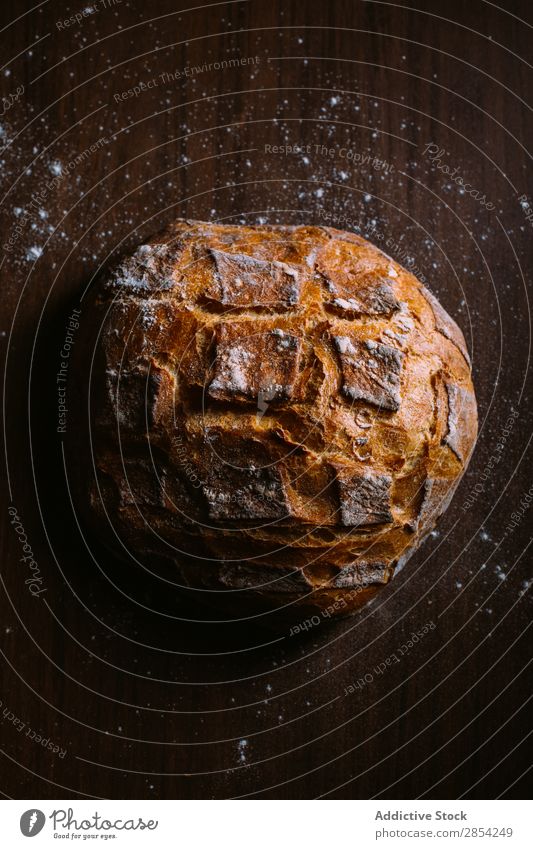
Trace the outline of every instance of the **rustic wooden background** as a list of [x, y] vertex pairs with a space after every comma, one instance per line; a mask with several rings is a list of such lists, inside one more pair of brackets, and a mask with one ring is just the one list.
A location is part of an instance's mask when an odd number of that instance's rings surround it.
[[[2, 4], [1, 224], [2, 344], [5, 353], [6, 497], [2, 511], [1, 664], [1, 790], [7, 798], [107, 797], [442, 798], [520, 797], [527, 792], [531, 714], [527, 664], [529, 660], [531, 485], [529, 357], [531, 334], [528, 294], [532, 221], [528, 219], [530, 140], [531, 8], [527, 0], [498, 4], [475, 0], [408, 0], [402, 4], [369, 0], [238, 0], [194, 6], [182, 0], [94, 0], [93, 13], [77, 20], [86, 3], [10, 1]], [[175, 216], [237, 222], [326, 222], [388, 243], [388, 253], [415, 268], [462, 326], [472, 353], [482, 427], [476, 453], [451, 507], [438, 528], [376, 604], [349, 620], [312, 627], [302, 638], [229, 623], [209, 624], [194, 605], [146, 582], [81, 537], [69, 502], [58, 423], [56, 380], [68, 317], [100, 267]], [[397, 664], [389, 659], [424, 625], [432, 628]], [[310, 145], [305, 153], [273, 153], [265, 145]], [[27, 557], [34, 556], [33, 596]], [[472, 187], [468, 195], [456, 181], [459, 175]], [[122, 96], [137, 84], [140, 94]]]

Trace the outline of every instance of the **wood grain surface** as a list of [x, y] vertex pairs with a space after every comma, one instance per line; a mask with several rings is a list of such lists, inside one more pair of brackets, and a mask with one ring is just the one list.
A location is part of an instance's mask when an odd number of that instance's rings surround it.
[[[1, 208], [2, 344], [5, 360], [5, 496], [2, 508], [1, 667], [1, 792], [13, 798], [459, 798], [523, 797], [530, 777], [530, 596], [531, 479], [530, 288], [533, 189], [530, 184], [531, 5], [527, 2], [419, 2], [242, 0], [193, 6], [181, 0], [94, 0], [93, 6], [47, 0], [35, 6], [13, 0], [2, 4]], [[447, 514], [407, 566], [372, 605], [351, 619], [310, 622], [303, 634], [271, 633], [255, 621], [229, 622], [111, 557], [78, 526], [69, 498], [57, 380], [65, 344], [76, 345], [68, 323], [99, 269], [177, 216], [231, 222], [324, 223], [361, 233], [418, 273], [462, 327], [471, 351], [481, 430], [473, 460]]]

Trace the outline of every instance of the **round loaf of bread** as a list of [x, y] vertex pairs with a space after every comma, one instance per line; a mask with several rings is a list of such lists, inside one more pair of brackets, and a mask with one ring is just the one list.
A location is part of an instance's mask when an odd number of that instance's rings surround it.
[[471, 455], [477, 432], [477, 410], [464, 336], [433, 295], [411, 274], [362, 237], [320, 226], [229, 226], [180, 219], [105, 275], [84, 312], [73, 377], [78, 418], [68, 437], [78, 471], [74, 486], [76, 500], [101, 538], [118, 553], [135, 558], [143, 568], [178, 586], [196, 589], [207, 602], [246, 613], [265, 608], [310, 609], [342, 614], [361, 606], [391, 579], [445, 510]]

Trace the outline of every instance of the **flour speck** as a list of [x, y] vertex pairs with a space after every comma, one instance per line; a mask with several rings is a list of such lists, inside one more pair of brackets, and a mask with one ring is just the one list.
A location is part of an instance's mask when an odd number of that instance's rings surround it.
[[246, 755], [246, 751], [248, 744], [247, 739], [241, 739], [238, 744], [239, 761], [242, 763], [246, 763], [247, 761]]

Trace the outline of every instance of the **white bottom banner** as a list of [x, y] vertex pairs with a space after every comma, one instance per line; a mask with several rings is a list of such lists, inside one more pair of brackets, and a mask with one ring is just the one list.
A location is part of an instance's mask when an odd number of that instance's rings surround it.
[[478, 847], [493, 846], [502, 849], [532, 849], [533, 837], [529, 816], [530, 803], [522, 801], [374, 801], [356, 800], [312, 801], [246, 801], [126, 800], [110, 801], [10, 800], [0, 802], [1, 845], [8, 848], [28, 845], [28, 839], [36, 838], [35, 847], [69, 843], [130, 847], [186, 847], [192, 849], [281, 849], [298, 846], [308, 849], [324, 849], [332, 845], [348, 849], [365, 849], [372, 846], [444, 849], [451, 846]]

